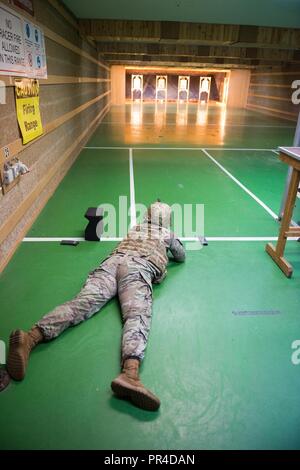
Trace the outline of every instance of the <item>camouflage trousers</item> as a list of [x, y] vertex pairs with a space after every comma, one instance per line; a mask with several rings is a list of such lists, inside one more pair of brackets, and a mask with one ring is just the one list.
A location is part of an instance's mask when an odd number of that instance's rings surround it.
[[105, 260], [100, 266], [90, 273], [82, 289], [75, 298], [57, 307], [41, 319], [36, 325], [42, 330], [45, 340], [50, 340], [56, 337], [69, 327], [88, 319], [101, 309], [111, 298], [118, 295], [122, 311], [123, 322], [122, 349], [122, 361], [130, 357], [143, 359], [147, 343], [151, 323], [152, 305], [152, 282], [157, 273], [154, 265], [141, 258], [124, 255], [114, 254]]

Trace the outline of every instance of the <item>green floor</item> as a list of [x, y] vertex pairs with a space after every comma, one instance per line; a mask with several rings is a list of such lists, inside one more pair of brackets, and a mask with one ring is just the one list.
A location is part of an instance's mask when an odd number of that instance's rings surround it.
[[[300, 248], [298, 242], [288, 241], [286, 256], [294, 267], [293, 279], [287, 279], [264, 252], [265, 241], [209, 241], [209, 246], [197, 251], [188, 251], [186, 263], [180, 266], [171, 263], [167, 280], [154, 290], [153, 320], [149, 344], [142, 370], [142, 380], [159, 395], [162, 404], [158, 413], [144, 412], [112, 396], [109, 383], [119, 371], [120, 343], [122, 325], [117, 301], [110, 302], [100, 314], [83, 324], [66, 332], [54, 342], [41, 345], [33, 354], [27, 376], [23, 383], [13, 383], [0, 396], [0, 449], [300, 449], [300, 367], [291, 362], [293, 340], [300, 339]], [[31, 237], [81, 237], [85, 222], [83, 215], [87, 207], [106, 202], [118, 207], [120, 195], [130, 196], [128, 147], [156, 147], [155, 150], [133, 149], [133, 161], [136, 202], [147, 204], [158, 197], [170, 203], [202, 203], [205, 208], [205, 234], [209, 237], [275, 237], [279, 226], [268, 213], [200, 150], [166, 150], [165, 147], [194, 147], [219, 148], [208, 153], [276, 214], [279, 208], [287, 170], [272, 151], [234, 150], [234, 148], [276, 149], [278, 145], [292, 145], [294, 130], [292, 123], [243, 110], [223, 110], [215, 105], [210, 108], [205, 121], [200, 119], [195, 105], [190, 105], [185, 120], [179, 121], [175, 105], [169, 105], [166, 115], [159, 115], [151, 104], [144, 106], [142, 116], [130, 106], [113, 108], [88, 143], [88, 147], [126, 147], [122, 149], [97, 148], [84, 150], [27, 235]], [[10, 332], [14, 327], [28, 328], [46, 312], [73, 296], [80, 288], [87, 273], [116, 246], [113, 242], [81, 243], [76, 247], [60, 246], [58, 242], [27, 242], [22, 244], [0, 278], [1, 318], [1, 338], [7, 341]], [[244, 311], [259, 312], [255, 315], [237, 314]]]

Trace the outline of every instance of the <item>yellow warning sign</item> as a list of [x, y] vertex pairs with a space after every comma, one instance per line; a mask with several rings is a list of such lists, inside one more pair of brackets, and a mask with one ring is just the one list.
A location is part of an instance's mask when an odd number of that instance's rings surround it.
[[18, 121], [23, 140], [23, 144], [26, 144], [43, 134], [43, 130], [40, 113], [39, 102], [39, 82], [35, 79], [15, 79], [15, 85], [16, 107]]

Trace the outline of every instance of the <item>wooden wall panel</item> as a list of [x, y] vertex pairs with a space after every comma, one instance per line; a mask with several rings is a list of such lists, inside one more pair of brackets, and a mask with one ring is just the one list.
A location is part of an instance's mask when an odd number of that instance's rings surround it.
[[233, 107], [239, 107], [243, 108], [246, 106], [247, 102], [248, 91], [250, 78], [250, 70], [231, 70], [229, 80], [228, 96], [227, 105]]
[[112, 66], [111, 69], [111, 103], [115, 105], [121, 105], [125, 103], [125, 77], [126, 75], [125, 70], [125, 66]]
[[45, 30], [47, 60], [49, 80], [40, 80], [40, 106], [45, 135], [24, 147], [21, 142], [21, 137], [16, 118], [13, 79], [9, 77], [3, 77], [6, 84], [7, 96], [6, 105], [1, 106], [0, 124], [1, 128], [0, 139], [0, 149], [9, 144], [13, 150], [32, 170], [26, 175], [8, 192], [0, 197], [0, 270], [5, 266], [23, 236], [63, 176], [79, 153], [90, 133], [109, 110], [110, 102], [110, 68], [99, 59], [99, 53], [95, 47], [83, 39], [75, 19], [67, 19], [68, 12], [63, 16], [63, 4], [57, 0], [35, 0], [35, 20]]
[[296, 90], [292, 88], [292, 83], [296, 80], [300, 80], [300, 68], [296, 68], [293, 70], [287, 69], [256, 72], [252, 72], [250, 82], [247, 106], [251, 109], [275, 116], [296, 121], [300, 109], [300, 105], [294, 104], [292, 101], [292, 94]]

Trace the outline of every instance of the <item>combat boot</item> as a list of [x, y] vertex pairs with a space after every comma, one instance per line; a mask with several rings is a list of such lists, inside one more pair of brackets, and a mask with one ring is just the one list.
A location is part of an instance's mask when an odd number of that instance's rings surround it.
[[11, 333], [10, 338], [8, 358], [7, 365], [7, 369], [9, 374], [14, 380], [21, 381], [25, 376], [27, 366], [29, 358], [30, 353], [35, 346], [45, 340], [41, 331], [38, 327], [33, 327], [29, 332], [25, 332], [21, 330], [16, 330]]
[[157, 411], [160, 405], [160, 400], [141, 383], [139, 379], [139, 360], [133, 359], [125, 360], [122, 373], [110, 384], [113, 391], [119, 398], [123, 398], [131, 400], [133, 404], [140, 408], [150, 411]]

